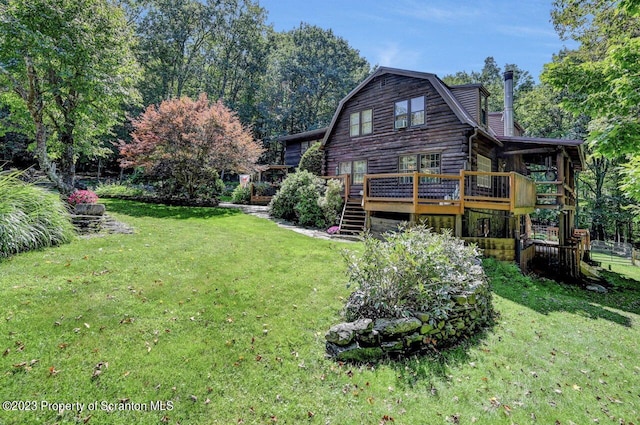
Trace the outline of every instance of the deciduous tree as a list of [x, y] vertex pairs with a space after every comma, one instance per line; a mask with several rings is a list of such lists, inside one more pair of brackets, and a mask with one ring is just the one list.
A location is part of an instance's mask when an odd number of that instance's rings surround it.
[[589, 139], [595, 151], [622, 165], [627, 172], [623, 189], [638, 202], [640, 198], [640, 184], [634, 174], [640, 148], [640, 2], [636, 0], [617, 1], [611, 0], [555, 0], [552, 16], [557, 31], [565, 39], [571, 38], [580, 44], [576, 49], [563, 51], [556, 55], [553, 62], [545, 66], [542, 79], [555, 88], [571, 95], [564, 98], [562, 105], [570, 111], [589, 115], [592, 119], [589, 129]]
[[158, 106], [150, 105], [141, 116], [133, 121], [132, 142], [127, 144], [122, 141], [120, 148], [122, 158], [121, 163], [123, 167], [142, 166], [148, 175], [171, 186], [172, 195], [183, 193], [194, 199], [201, 188], [210, 187], [221, 171], [250, 172], [256, 170], [256, 164], [263, 150], [259, 142], [254, 140], [249, 129], [243, 126], [235, 113], [225, 107], [221, 101], [211, 104], [206, 95], [202, 94], [196, 101], [186, 97], [164, 101]]
[[28, 112], [29, 120], [21, 129], [36, 139], [36, 154], [41, 168], [60, 190], [67, 193], [72, 191], [75, 178], [75, 163], [80, 154], [94, 156], [102, 154], [100, 137], [110, 133], [113, 126], [124, 120], [123, 104], [136, 100], [135, 85], [138, 67], [131, 52], [133, 39], [122, 10], [110, 0], [5, 0], [0, 5], [0, 78], [12, 97], [8, 102]]
[[274, 47], [270, 56], [263, 87], [261, 105], [262, 113], [265, 118], [260, 130], [263, 135], [270, 136], [300, 132], [328, 125], [339, 101], [371, 72], [369, 63], [343, 39], [337, 36], [330, 30], [325, 30], [309, 24], [302, 24], [297, 28], [289, 32], [276, 34], [270, 42]]
[[[469, 72], [463, 71], [457, 72], [456, 74], [444, 76], [443, 81], [450, 85], [455, 85], [479, 83], [485, 86], [491, 95], [489, 98], [489, 111], [494, 112], [502, 111], [504, 108], [504, 80], [502, 70], [498, 65], [493, 57], [486, 57], [482, 70]], [[534, 81], [528, 71], [520, 69], [516, 64], [506, 64], [504, 70], [510, 70], [514, 71], [514, 102], [517, 107], [519, 103], [521, 96], [532, 89], [534, 85]]]

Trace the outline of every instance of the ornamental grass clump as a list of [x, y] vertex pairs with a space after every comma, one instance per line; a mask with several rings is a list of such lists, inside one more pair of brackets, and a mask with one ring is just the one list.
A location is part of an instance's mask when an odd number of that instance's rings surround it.
[[57, 195], [35, 186], [22, 182], [18, 177], [17, 173], [0, 175], [0, 257], [7, 257], [17, 253], [60, 244], [68, 242], [73, 238], [74, 230], [67, 210], [64, 204]]
[[[409, 317], [417, 312], [427, 313], [433, 322], [448, 319], [452, 310], [456, 307], [456, 297], [477, 292], [488, 285], [479, 257], [479, 251], [474, 245], [466, 246], [462, 240], [453, 237], [450, 231], [436, 233], [424, 226], [416, 226], [403, 229], [394, 233], [386, 233], [381, 241], [367, 234], [364, 240], [364, 250], [362, 254], [346, 252], [345, 256], [348, 266], [349, 285], [356, 288], [349, 298], [344, 311], [347, 320]], [[487, 287], [482, 293], [490, 293]]]

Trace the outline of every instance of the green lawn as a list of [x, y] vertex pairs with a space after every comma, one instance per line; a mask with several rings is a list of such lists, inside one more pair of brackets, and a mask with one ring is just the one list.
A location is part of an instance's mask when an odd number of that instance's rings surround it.
[[[340, 320], [339, 312], [347, 295], [342, 249], [359, 249], [359, 244], [313, 239], [278, 227], [270, 221], [223, 209], [165, 207], [109, 199], [109, 212], [136, 229], [136, 234], [80, 239], [61, 247], [23, 254], [0, 262], [0, 401], [16, 401], [8, 406], [30, 411], [0, 410], [0, 424], [56, 423], [123, 424], [179, 423], [184, 424], [439, 424], [539, 424], [640, 423], [639, 281], [627, 280], [605, 296], [546, 281], [519, 276], [513, 267], [491, 261], [485, 263], [493, 281], [495, 309], [500, 313], [493, 328], [477, 339], [441, 355], [375, 365], [338, 364], [324, 357], [324, 332]], [[81, 403], [61, 411], [53, 403]]]

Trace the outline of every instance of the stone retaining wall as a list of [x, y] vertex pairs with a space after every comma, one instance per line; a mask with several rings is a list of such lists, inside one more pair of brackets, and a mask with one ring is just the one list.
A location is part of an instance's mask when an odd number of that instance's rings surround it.
[[491, 323], [493, 312], [491, 301], [491, 293], [487, 284], [476, 287], [473, 291], [454, 296], [451, 302], [451, 309], [446, 319], [439, 319], [432, 317], [427, 313], [416, 312], [406, 317], [400, 318], [362, 319], [332, 326], [325, 336], [327, 354], [337, 360], [363, 362], [381, 359], [387, 357], [401, 357], [431, 350], [450, 347], [475, 334]]

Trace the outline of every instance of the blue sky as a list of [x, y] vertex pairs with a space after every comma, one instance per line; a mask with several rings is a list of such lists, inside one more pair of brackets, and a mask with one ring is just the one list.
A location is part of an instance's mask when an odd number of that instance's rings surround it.
[[372, 64], [434, 73], [441, 77], [459, 71], [480, 71], [486, 57], [493, 56], [502, 69], [506, 63], [512, 63], [529, 72], [537, 81], [544, 63], [551, 62], [553, 54], [558, 52], [567, 43], [560, 40], [550, 21], [551, 0], [479, 0], [473, 1], [415, 0], [259, 0], [260, 5], [268, 11], [268, 21], [278, 31], [287, 31], [296, 27], [302, 22], [333, 30], [335, 34], [343, 38]]

